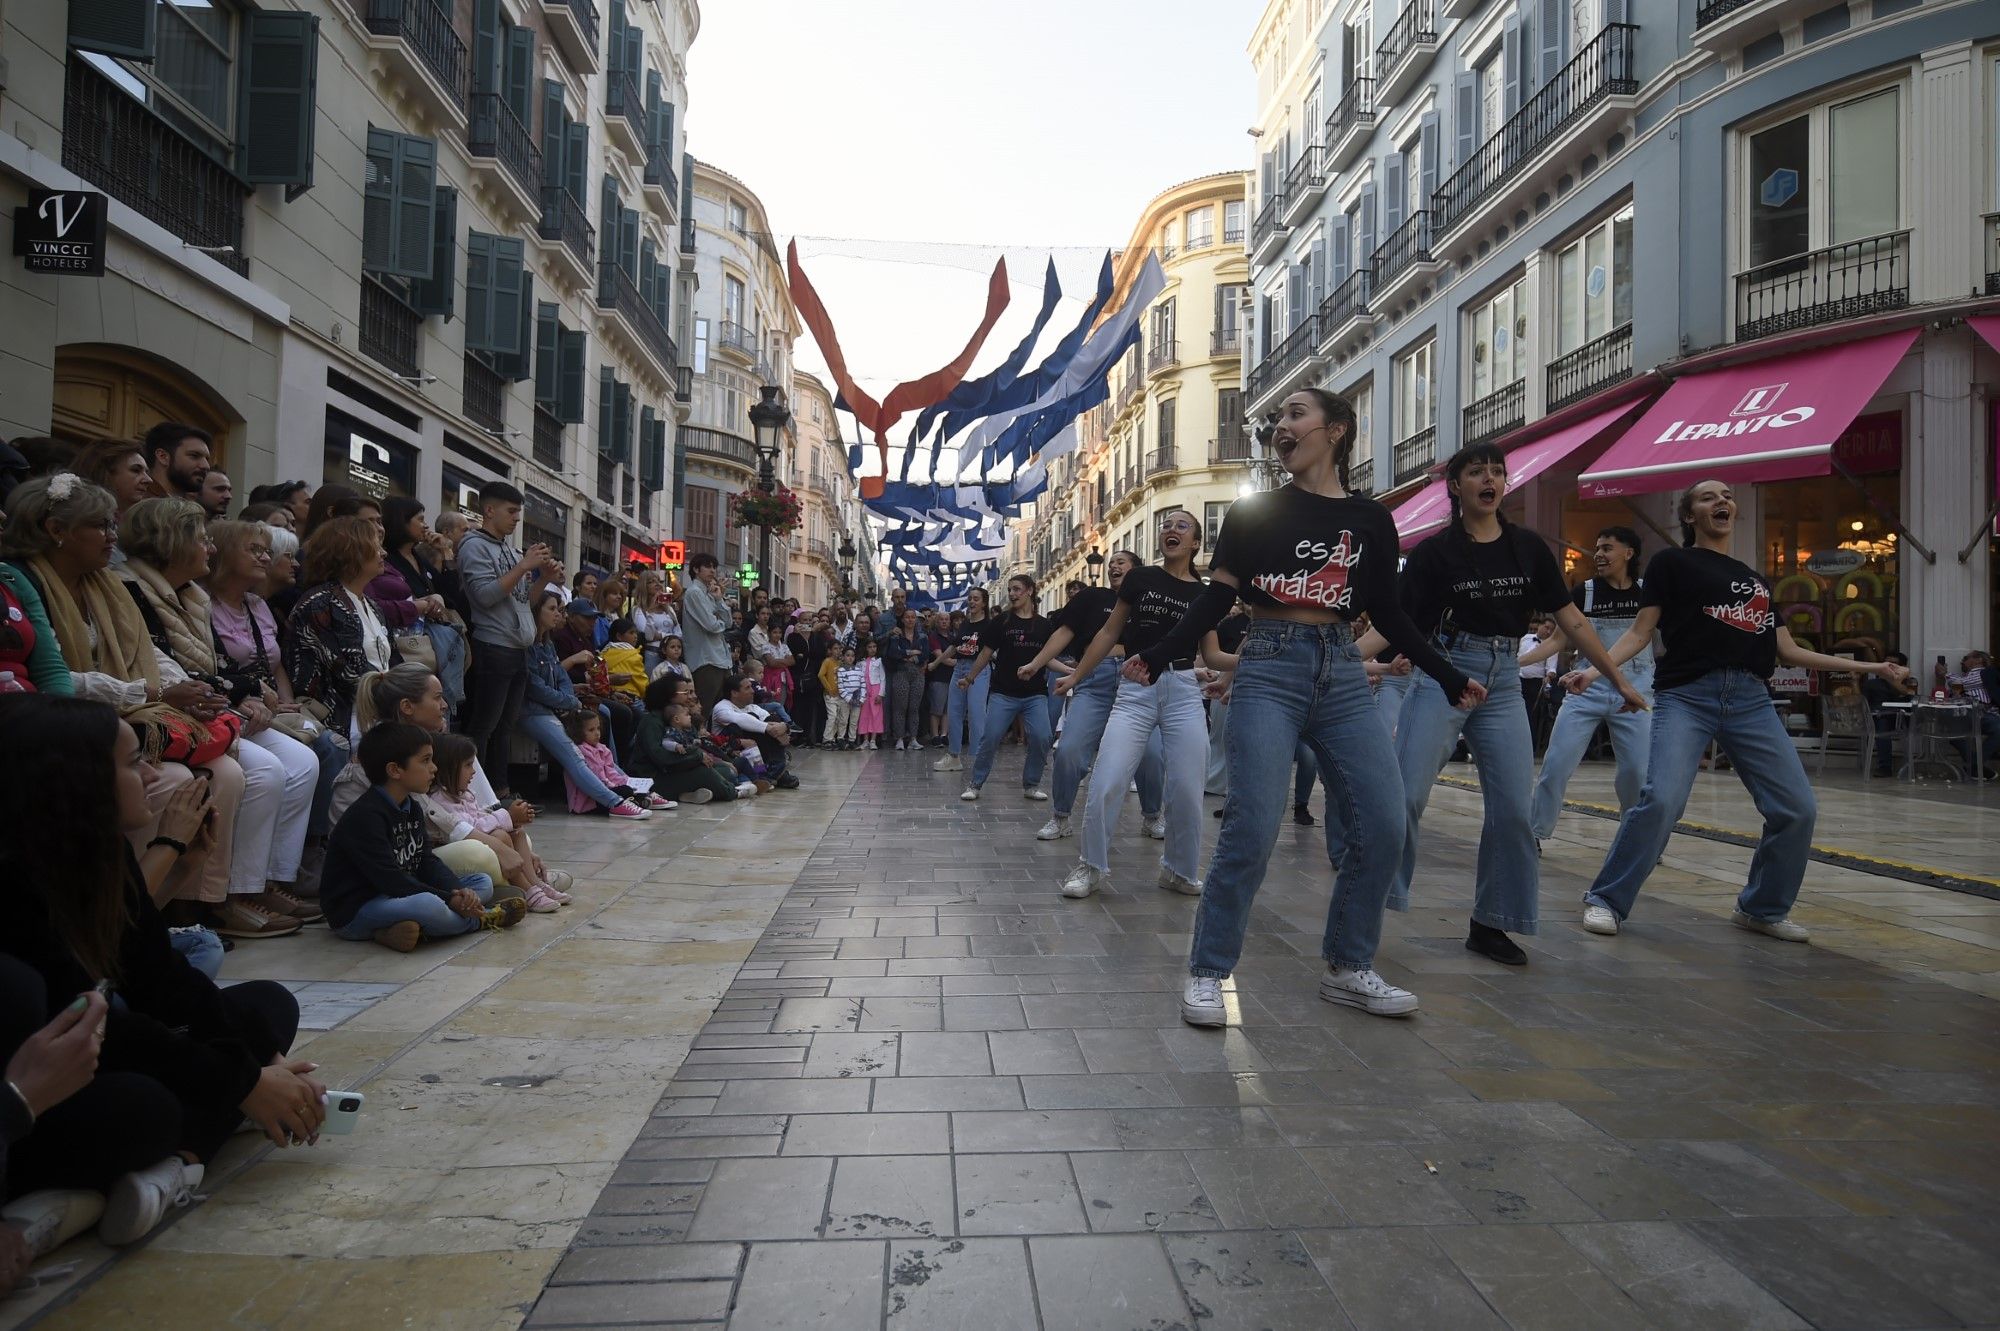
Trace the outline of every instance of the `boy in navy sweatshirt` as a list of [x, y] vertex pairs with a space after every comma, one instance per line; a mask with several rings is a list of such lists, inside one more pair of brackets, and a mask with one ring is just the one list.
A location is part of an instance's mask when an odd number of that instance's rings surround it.
[[329, 838], [321, 885], [321, 900], [330, 926], [338, 936], [355, 942], [370, 939], [399, 952], [410, 952], [423, 937], [449, 937], [479, 929], [511, 928], [525, 915], [525, 903], [517, 897], [492, 903], [493, 883], [485, 873], [458, 877], [431, 852], [424, 813], [414, 796], [430, 789], [435, 773], [431, 735], [416, 725], [385, 721], [361, 738], [354, 755], [371, 785], [342, 816]]

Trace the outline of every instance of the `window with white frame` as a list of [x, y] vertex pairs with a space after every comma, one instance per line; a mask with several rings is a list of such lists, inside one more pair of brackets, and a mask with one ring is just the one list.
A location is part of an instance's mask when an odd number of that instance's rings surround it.
[[744, 236], [748, 234], [746, 205], [740, 201], [732, 199], [727, 203], [727, 226], [732, 233]]
[[126, 61], [98, 54], [83, 54], [84, 59], [148, 108], [217, 157], [229, 160], [236, 137], [235, 95], [238, 85], [239, 18], [235, 8], [221, 0], [155, 0], [155, 57], [150, 63]]
[[1219, 537], [1223, 521], [1229, 508], [1229, 501], [1209, 501], [1204, 504], [1204, 533], [1203, 550], [1213, 550]]
[[1364, 2], [1349, 17], [1344, 25], [1343, 50], [1347, 60], [1346, 86], [1352, 87], [1356, 81], [1371, 77], [1374, 46], [1372, 34], [1372, 7]]
[[1306, 94], [1303, 104], [1303, 130], [1304, 142], [1309, 146], [1314, 143], [1324, 119], [1323, 108], [1323, 82], [1317, 77]]
[[743, 280], [731, 275], [724, 275], [723, 319], [725, 323], [740, 329], [745, 326], [747, 288]]
[[1627, 205], [1557, 250], [1555, 268], [1555, 300], [1556, 354], [1560, 356], [1631, 322], [1633, 206]]
[[1744, 254], [1751, 269], [1816, 249], [1895, 232], [1901, 224], [1899, 91], [1892, 87], [1813, 109], [1747, 135], [1745, 157], [1746, 236]]
[[1224, 244], [1241, 244], [1245, 237], [1245, 222], [1247, 211], [1247, 202], [1242, 200], [1229, 200], [1224, 203]]
[[1393, 361], [1395, 394], [1395, 440], [1400, 443], [1436, 425], [1437, 389], [1434, 375], [1435, 341], [1426, 341]]
[[1518, 279], [1469, 311], [1467, 328], [1470, 387], [1470, 399], [1475, 401], [1524, 379], [1527, 369], [1525, 279]]
[[1184, 248], [1190, 251], [1210, 247], [1214, 242], [1214, 207], [1207, 206], [1188, 211], [1183, 220]]
[[1354, 447], [1351, 456], [1351, 464], [1357, 466], [1373, 458], [1373, 420], [1372, 379], [1365, 379], [1350, 388], [1343, 394], [1355, 413], [1356, 419]]

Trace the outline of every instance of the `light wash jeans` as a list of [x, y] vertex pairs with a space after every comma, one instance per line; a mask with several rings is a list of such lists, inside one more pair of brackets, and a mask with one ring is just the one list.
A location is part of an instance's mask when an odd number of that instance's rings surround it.
[[1410, 675], [1388, 675], [1375, 681], [1375, 703], [1386, 728], [1392, 736], [1395, 732], [1401, 711], [1405, 703], [1411, 686], [1417, 672], [1413, 671]]
[[1816, 819], [1816, 801], [1794, 745], [1771, 701], [1765, 682], [1745, 670], [1718, 670], [1657, 695], [1652, 719], [1651, 752], [1647, 778], [1636, 803], [1624, 813], [1605, 862], [1583, 900], [1627, 917], [1644, 883], [1664, 851], [1689, 796], [1703, 754], [1711, 741], [1719, 741], [1765, 822], [1737, 908], [1755, 919], [1771, 921], [1787, 917], [1800, 890]]
[[985, 731], [976, 752], [969, 784], [972, 789], [981, 789], [990, 774], [997, 752], [1017, 716], [1023, 721], [1026, 753], [1024, 759], [1023, 790], [1031, 790], [1038, 786], [1043, 775], [1051, 740], [1047, 705], [1044, 696], [1021, 697], [995, 692], [988, 697]]
[[169, 929], [169, 939], [174, 951], [186, 960], [190, 966], [213, 981], [219, 973], [225, 951], [219, 936], [206, 927], [197, 925]]
[[[1102, 872], [1109, 872], [1110, 837], [1129, 784], [1157, 741], [1164, 756], [1166, 844], [1162, 864], [1190, 882], [1198, 879], [1202, 821], [1202, 784], [1208, 738], [1200, 691], [1192, 670], [1170, 670], [1150, 685], [1122, 679], [1093, 763], [1082, 836], [1081, 860]], [[1077, 720], [1072, 709], [1070, 726]]]
[[[427, 891], [403, 897], [377, 896], [364, 903], [350, 922], [334, 932], [347, 941], [366, 941], [377, 931], [405, 921], [417, 921], [425, 938], [452, 937], [479, 929], [479, 920], [455, 914], [442, 897]], [[494, 889], [492, 879], [483, 873], [460, 876], [460, 885], [473, 891], [483, 906], [491, 903]]]
[[620, 803], [620, 797], [609, 789], [587, 766], [557, 717], [550, 714], [543, 713], [534, 715], [524, 714], [517, 719], [517, 729], [536, 742], [574, 783], [578, 790], [607, 810]]
[[990, 687], [990, 670], [980, 672], [967, 689], [960, 689], [958, 685], [971, 671], [973, 662], [961, 660], [955, 664], [947, 704], [947, 730], [948, 750], [951, 755], [960, 755], [963, 747], [976, 750], [984, 734], [986, 711]]
[[[1122, 661], [1109, 657], [1071, 692], [1061, 735], [1055, 744], [1051, 796], [1054, 816], [1070, 817], [1084, 772], [1095, 768], [1107, 722], [1119, 693]], [[1162, 807], [1161, 749], [1156, 731], [1147, 742], [1136, 772], [1142, 815], [1148, 819], [1158, 816]]]
[[[1533, 834], [1538, 841], [1553, 835], [1561, 811], [1566, 787], [1583, 758], [1599, 723], [1608, 724], [1616, 761], [1615, 786], [1621, 812], [1630, 810], [1639, 797], [1648, 771], [1652, 725], [1650, 714], [1622, 712], [1623, 698], [1606, 680], [1598, 679], [1582, 694], [1566, 696], [1559, 708], [1533, 792], [1531, 820]], [[1642, 691], [1650, 692], [1650, 670], [1636, 678], [1628, 669], [1626, 679]]]
[[1190, 957], [1190, 973], [1221, 978], [1231, 974], [1240, 956], [1254, 898], [1263, 880], [1288, 799], [1294, 749], [1302, 737], [1312, 748], [1327, 780], [1329, 829], [1340, 824], [1347, 849], [1329, 904], [1321, 955], [1333, 965], [1371, 968], [1380, 936], [1384, 903], [1393, 882], [1404, 836], [1404, 815], [1395, 783], [1395, 754], [1373, 713], [1373, 701], [1350, 627], [1260, 620], [1251, 625], [1234, 679], [1227, 735], [1231, 790], [1199, 903]]
[[1416, 865], [1419, 826], [1434, 784], [1463, 733], [1472, 747], [1479, 772], [1484, 816], [1476, 863], [1474, 921], [1509, 933], [1534, 934], [1538, 928], [1539, 864], [1529, 820], [1529, 800], [1534, 778], [1534, 756], [1526, 709], [1520, 699], [1517, 640], [1510, 638], [1477, 638], [1461, 634], [1443, 653], [1459, 670], [1487, 687], [1488, 699], [1470, 712], [1458, 711], [1445, 696], [1442, 686], [1428, 676], [1415, 681], [1399, 715], [1395, 749], [1402, 775], [1407, 824], [1401, 862], [1389, 903], [1392, 909], [1405, 910]]
[[[1047, 719], [1049, 731], [1052, 738], [1061, 728], [1065, 703], [1065, 699], [1054, 691], [1058, 678], [1052, 671], [1045, 675], [1045, 693], [1047, 701]], [[1062, 658], [1066, 665], [1073, 666], [1079, 658], [1073, 657]]]

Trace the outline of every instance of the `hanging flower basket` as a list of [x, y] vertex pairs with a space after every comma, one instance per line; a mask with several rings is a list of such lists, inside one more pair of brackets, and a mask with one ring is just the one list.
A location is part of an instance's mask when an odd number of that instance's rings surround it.
[[730, 522], [733, 527], [763, 528], [782, 535], [790, 532], [798, 526], [802, 517], [803, 507], [799, 497], [790, 489], [781, 486], [772, 494], [757, 490], [747, 490], [734, 494], [730, 501]]

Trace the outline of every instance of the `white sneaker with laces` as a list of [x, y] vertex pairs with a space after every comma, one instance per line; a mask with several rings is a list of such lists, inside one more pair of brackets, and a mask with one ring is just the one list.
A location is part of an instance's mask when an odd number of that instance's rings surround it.
[[959, 756], [947, 753], [936, 760], [932, 765], [932, 770], [940, 772], [949, 772], [962, 770], [962, 763]]
[[1164, 840], [1167, 834], [1165, 821], [1163, 816], [1145, 820], [1143, 824], [1143, 832], [1145, 836], [1155, 840]]
[[756, 785], [751, 782], [743, 781], [738, 783], [736, 788], [739, 798], [754, 798], [758, 793]]
[[1058, 815], [1052, 817], [1037, 833], [1037, 840], [1050, 841], [1066, 838], [1074, 835], [1070, 817]]
[[1181, 1003], [1181, 1015], [1186, 1024], [1201, 1027], [1223, 1027], [1228, 1023], [1219, 978], [1204, 976], [1190, 976], [1185, 986]]
[[1731, 919], [1738, 927], [1785, 941], [1803, 943], [1810, 942], [1810, 933], [1808, 929], [1790, 921], [1788, 917], [1767, 921], [1750, 916], [1739, 910], [1732, 912]]
[[1023, 793], [1024, 800], [1039, 802], [1047, 802], [1050, 798], [1047, 793], [1037, 788], [1024, 788]]
[[1592, 904], [1585, 907], [1582, 917], [1582, 927], [1588, 932], [1599, 935], [1614, 936], [1619, 933], [1620, 923], [1615, 913], [1605, 906]]
[[1072, 899], [1082, 899], [1094, 894], [1106, 881], [1107, 876], [1087, 863], [1079, 862], [1071, 871], [1062, 884], [1061, 891], [1064, 897]]
[[905, 744], [903, 740], [899, 739], [894, 743], [894, 751], [901, 752], [905, 750]]
[[1189, 896], [1200, 896], [1202, 891], [1201, 881], [1186, 878], [1163, 864], [1156, 885], [1162, 890]]
[[31, 1257], [38, 1260], [96, 1224], [105, 1209], [105, 1196], [92, 1190], [52, 1189], [27, 1194], [6, 1203], [0, 1217], [21, 1230]]
[[980, 796], [980, 791], [978, 787], [974, 786], [968, 786], [961, 793], [959, 798], [963, 801], [977, 801]]
[[1389, 984], [1371, 969], [1357, 970], [1330, 965], [1319, 986], [1320, 997], [1326, 1001], [1356, 1007], [1375, 1015], [1401, 1015], [1416, 1011], [1419, 1005], [1417, 995]]
[[200, 1185], [205, 1170], [201, 1164], [187, 1164], [176, 1154], [151, 1167], [125, 1175], [114, 1183], [106, 1196], [104, 1212], [98, 1226], [98, 1237], [109, 1246], [129, 1245], [151, 1232], [160, 1222], [170, 1208], [183, 1207], [195, 1200], [194, 1189]]

